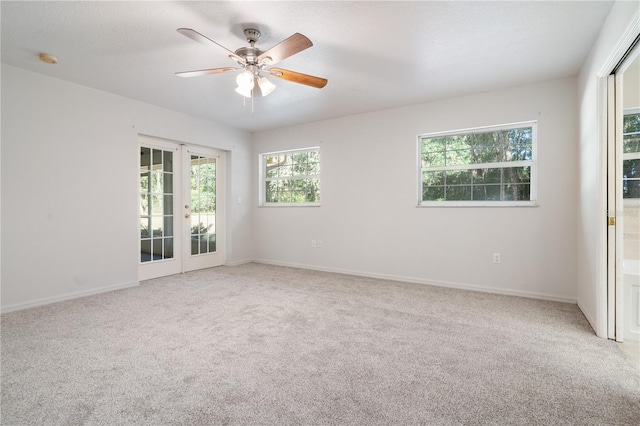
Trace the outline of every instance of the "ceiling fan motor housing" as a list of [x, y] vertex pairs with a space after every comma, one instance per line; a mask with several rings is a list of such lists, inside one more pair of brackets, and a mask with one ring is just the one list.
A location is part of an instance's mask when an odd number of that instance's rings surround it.
[[[242, 58], [244, 58], [246, 62], [246, 65], [258, 65], [257, 61], [259, 56], [264, 52], [259, 49], [254, 47], [241, 47], [235, 51], [235, 54]], [[245, 65], [244, 64], [243, 64], [238, 61], [241, 65]]]

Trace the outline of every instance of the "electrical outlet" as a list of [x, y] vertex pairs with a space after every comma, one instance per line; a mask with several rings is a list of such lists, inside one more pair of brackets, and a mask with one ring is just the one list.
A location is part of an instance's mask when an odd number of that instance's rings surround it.
[[496, 264], [500, 264], [501, 262], [501, 254], [499, 253], [493, 253], [493, 263]]
[[312, 248], [316, 248], [316, 240], [311, 240], [311, 246]]
[[321, 240], [317, 240], [317, 246], [318, 248], [322, 248], [323, 246], [323, 241]]

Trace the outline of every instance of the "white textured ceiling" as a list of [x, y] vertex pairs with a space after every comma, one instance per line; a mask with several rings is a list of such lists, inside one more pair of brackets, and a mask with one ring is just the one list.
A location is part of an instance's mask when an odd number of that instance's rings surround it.
[[[281, 127], [335, 117], [407, 105], [527, 83], [575, 75], [579, 71], [611, 7], [612, 1], [487, 2], [483, 1], [413, 2], [164, 2], [146, 1], [106, 2], [1, 2], [1, 62], [250, 131]], [[231, 50], [247, 45], [241, 30], [246, 27], [257, 27], [264, 35], [256, 46], [265, 50], [298, 31], [312, 40], [314, 46], [280, 62], [278, 67], [327, 78], [330, 83], [322, 90], [271, 78], [278, 88], [266, 98], [256, 98], [252, 116], [250, 103], [243, 105], [243, 98], [234, 91], [235, 72], [191, 78], [175, 77], [174, 72], [236, 65], [221, 50], [196, 43], [175, 31], [180, 27], [193, 28]], [[58, 65], [43, 64], [36, 56], [42, 51], [59, 57]]]

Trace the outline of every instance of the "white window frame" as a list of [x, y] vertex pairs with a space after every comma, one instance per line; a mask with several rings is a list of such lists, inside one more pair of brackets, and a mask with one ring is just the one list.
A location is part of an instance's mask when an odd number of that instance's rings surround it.
[[[267, 169], [266, 164], [266, 157], [268, 156], [286, 154], [288, 155], [297, 153], [315, 151], [318, 153], [319, 162], [321, 165], [321, 154], [319, 146], [310, 147], [288, 150], [273, 151], [259, 154], [258, 162], [259, 164], [259, 207], [319, 207], [321, 202], [306, 202], [302, 203], [290, 202], [266, 202], [266, 182], [273, 180], [285, 180], [280, 178], [267, 178], [266, 173]], [[320, 195], [321, 193], [321, 166], [319, 173], [312, 175], [301, 175], [291, 176], [289, 180], [302, 179], [312, 177], [318, 179], [318, 185]]]
[[[537, 207], [537, 167], [538, 163], [537, 148], [537, 120], [461, 129], [448, 131], [425, 133], [417, 136], [417, 148], [418, 182], [417, 190], [418, 198], [418, 207]], [[485, 163], [461, 166], [439, 167], [429, 167], [423, 168], [422, 161], [422, 139], [426, 138], [467, 134], [465, 133], [486, 132], [514, 129], [525, 127], [532, 127], [532, 159], [524, 161]], [[501, 201], [479, 200], [449, 201], [423, 201], [423, 186], [422, 177], [424, 171], [443, 170], [463, 170], [473, 168], [480, 168], [486, 168], [517, 167], [530, 166], [530, 200], [511, 200]]]

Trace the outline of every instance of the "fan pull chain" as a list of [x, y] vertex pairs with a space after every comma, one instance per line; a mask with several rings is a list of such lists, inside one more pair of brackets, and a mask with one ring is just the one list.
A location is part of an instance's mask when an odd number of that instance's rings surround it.
[[[254, 92], [255, 91], [251, 90], [251, 108], [252, 118], [254, 115]], [[246, 100], [247, 98], [243, 96], [243, 107], [246, 107]]]

